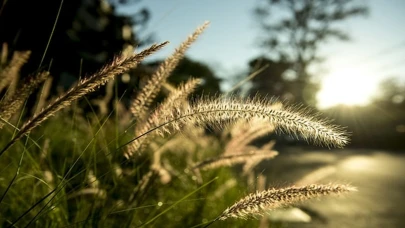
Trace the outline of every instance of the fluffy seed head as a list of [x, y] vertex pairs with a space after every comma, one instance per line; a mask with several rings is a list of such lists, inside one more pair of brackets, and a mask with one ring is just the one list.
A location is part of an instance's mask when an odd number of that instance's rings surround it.
[[225, 123], [242, 119], [249, 120], [257, 118], [265, 120], [275, 126], [276, 130], [297, 136], [300, 136], [309, 141], [315, 144], [341, 148], [349, 142], [345, 132], [338, 127], [330, 124], [326, 120], [321, 120], [311, 116], [307, 116], [304, 112], [287, 107], [281, 108], [275, 108], [270, 101], [261, 99], [257, 97], [249, 99], [213, 97], [215, 98], [203, 98], [187, 107], [183, 105], [163, 110], [160, 115], [150, 119], [152, 128], [138, 136], [136, 140], [155, 131], [163, 133], [164, 132], [170, 133], [180, 131], [182, 126], [190, 124], [195, 125], [201, 125], [210, 124], [215, 127], [220, 127]]
[[230, 207], [225, 210], [216, 220], [224, 220], [231, 217], [236, 218], [248, 218], [262, 215], [265, 211], [282, 207], [306, 200], [327, 195], [337, 195], [348, 192], [356, 191], [356, 188], [348, 185], [334, 185], [330, 184], [324, 185], [316, 185], [311, 185], [300, 187], [290, 187], [278, 189], [274, 189], [274, 188], [259, 192], [253, 193], [240, 200]]

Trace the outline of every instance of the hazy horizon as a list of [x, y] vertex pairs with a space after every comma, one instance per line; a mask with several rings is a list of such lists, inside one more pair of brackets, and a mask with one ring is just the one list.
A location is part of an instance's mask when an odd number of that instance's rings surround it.
[[[319, 53], [326, 60], [321, 64], [311, 69], [315, 77], [322, 80], [322, 87], [317, 96], [319, 108], [326, 108], [340, 103], [351, 105], [366, 105], [375, 94], [378, 83], [383, 79], [390, 76], [395, 76], [405, 81], [405, 55], [405, 32], [400, 23], [405, 20], [405, 1], [397, 0], [383, 1], [371, 0], [366, 2], [369, 7], [370, 12], [367, 17], [352, 17], [338, 26], [348, 33], [352, 39], [348, 42], [332, 40], [324, 44]], [[145, 0], [131, 7], [119, 10], [129, 13], [144, 5], [151, 13], [151, 18], [144, 33], [154, 33], [156, 42], [168, 40], [172, 43], [152, 58], [161, 59], [169, 55], [178, 44], [199, 25], [207, 20], [211, 22], [210, 26], [187, 53], [188, 56], [211, 66], [218, 76], [225, 78], [246, 71], [249, 60], [265, 53], [254, 44], [261, 31], [259, 25], [255, 20], [252, 11], [258, 1], [248, 1], [236, 0], [231, 2], [210, 0], [200, 1], [191, 1], [179, 0], [175, 1]]]

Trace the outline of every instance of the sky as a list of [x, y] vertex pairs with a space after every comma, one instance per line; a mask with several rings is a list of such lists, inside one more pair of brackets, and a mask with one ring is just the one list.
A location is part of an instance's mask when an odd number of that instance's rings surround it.
[[[332, 41], [324, 44], [319, 51], [320, 56], [324, 57], [325, 61], [314, 70], [317, 79], [321, 80], [321, 89], [317, 96], [319, 108], [326, 108], [337, 104], [360, 105], [366, 105], [375, 94], [379, 82], [385, 78], [395, 75], [405, 82], [405, 31], [403, 23], [405, 19], [405, 0], [361, 0], [369, 6], [370, 14], [365, 17], [354, 17], [338, 25], [352, 37], [350, 42]], [[233, 75], [247, 70], [249, 61], [263, 53], [255, 44], [262, 31], [252, 12], [259, 0], [143, 0], [138, 4], [119, 9], [127, 13], [134, 13], [141, 6], [146, 7], [152, 15], [144, 33], [154, 33], [156, 42], [171, 41], [170, 45], [155, 55], [154, 58], [165, 58], [198, 26], [209, 20], [211, 25], [188, 51], [187, 56], [210, 65], [218, 76], [225, 77]]]

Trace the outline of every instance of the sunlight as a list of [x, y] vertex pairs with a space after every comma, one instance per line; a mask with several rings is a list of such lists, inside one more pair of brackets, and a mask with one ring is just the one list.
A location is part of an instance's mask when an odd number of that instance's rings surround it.
[[321, 85], [321, 89], [317, 96], [319, 103], [318, 105], [321, 109], [330, 107], [341, 104], [346, 105], [367, 105], [375, 91], [377, 86], [377, 82], [371, 79], [371, 74], [365, 70], [359, 69], [348, 68], [346, 69], [338, 70], [331, 72], [331, 74], [325, 77]]
[[341, 166], [346, 170], [366, 171], [375, 170], [375, 159], [368, 157], [370, 156], [359, 155], [357, 156], [352, 156], [349, 158], [341, 162], [340, 165]]

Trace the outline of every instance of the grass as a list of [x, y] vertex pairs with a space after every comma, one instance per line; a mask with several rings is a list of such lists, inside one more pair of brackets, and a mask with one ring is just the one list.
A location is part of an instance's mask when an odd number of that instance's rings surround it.
[[[335, 186], [311, 185], [307, 187], [265, 190], [265, 177], [255, 183], [254, 166], [266, 159], [272, 159], [279, 153], [273, 149], [274, 141], [260, 146], [252, 144], [254, 140], [273, 132], [284, 132], [302, 137], [315, 144], [331, 147], [343, 147], [348, 141], [346, 134], [340, 128], [292, 106], [284, 106], [278, 102], [258, 97], [242, 98], [235, 95], [222, 95], [205, 98], [190, 102], [188, 98], [202, 80], [190, 79], [178, 87], [174, 87], [162, 103], [156, 105], [155, 98], [187, 49], [209, 24], [205, 23], [194, 32], [157, 70], [139, 91], [134, 92], [132, 105], [127, 109], [120, 104], [120, 99], [115, 97], [116, 108], [103, 116], [95, 111], [86, 113], [77, 105], [77, 100], [83, 99], [92, 104], [85, 96], [105, 84], [113, 82], [115, 77], [137, 66], [140, 61], [162, 48], [166, 43], [154, 45], [136, 54], [118, 57], [94, 74], [84, 78], [59, 97], [46, 101], [43, 109], [26, 110], [24, 103], [33, 90], [51, 77], [51, 73], [42, 72], [17, 82], [18, 88], [25, 88], [26, 93], [15, 93], [11, 82], [19, 77], [19, 69], [28, 59], [27, 53], [5, 65], [0, 70], [4, 96], [0, 102], [0, 134], [0, 224], [4, 227], [90, 227], [181, 227], [224, 226], [237, 227], [258, 226], [259, 220], [233, 220], [228, 218], [245, 218], [252, 214], [261, 215], [265, 209], [283, 207], [330, 192], [339, 193], [347, 192]], [[256, 189], [261, 191], [249, 195], [230, 207], [238, 199], [249, 193], [248, 189]], [[242, 176], [231, 168], [236, 165], [243, 165]], [[283, 195], [291, 190], [297, 198]], [[205, 130], [208, 125], [211, 132]]]

